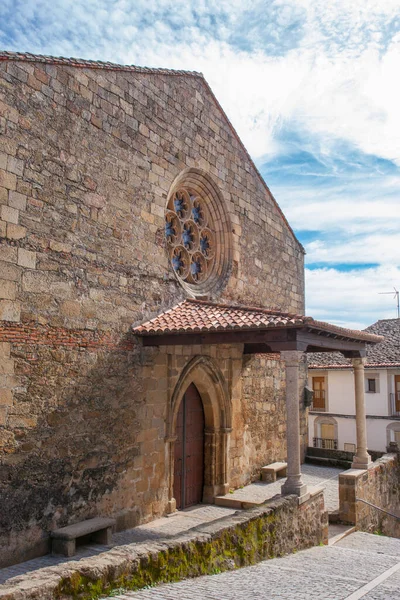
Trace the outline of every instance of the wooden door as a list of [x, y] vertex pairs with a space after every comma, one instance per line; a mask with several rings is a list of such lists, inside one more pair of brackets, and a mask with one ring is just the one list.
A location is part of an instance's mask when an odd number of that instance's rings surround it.
[[321, 424], [321, 438], [327, 440], [334, 440], [335, 438], [335, 426], [332, 424]]
[[396, 413], [399, 412], [400, 412], [400, 375], [396, 375], [395, 378], [395, 409]]
[[195, 386], [191, 383], [184, 395], [178, 412], [176, 428], [177, 439], [175, 443], [174, 470], [174, 496], [179, 510], [202, 502], [204, 471], [204, 414], [202, 400]]
[[312, 382], [314, 395], [313, 396], [313, 410], [325, 410], [325, 377], [313, 377]]

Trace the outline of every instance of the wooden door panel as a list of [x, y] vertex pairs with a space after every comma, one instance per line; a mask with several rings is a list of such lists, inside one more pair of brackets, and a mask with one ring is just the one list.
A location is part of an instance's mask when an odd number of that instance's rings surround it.
[[325, 377], [313, 377], [312, 379], [313, 393], [314, 391], [313, 402], [313, 409], [325, 409]]
[[199, 393], [193, 384], [188, 389], [185, 395], [186, 403], [186, 462], [185, 485], [185, 506], [190, 506], [202, 502], [203, 484], [204, 458], [204, 414], [202, 402]]
[[396, 375], [395, 378], [395, 408], [396, 412], [400, 412], [400, 375]]
[[202, 502], [204, 469], [204, 412], [201, 398], [195, 386], [191, 384], [185, 393], [179, 408], [176, 427], [177, 439], [175, 443], [174, 464], [174, 496], [179, 510]]
[[184, 441], [184, 402], [182, 399], [177, 416], [176, 431], [177, 438], [175, 442], [174, 457], [174, 485], [173, 489], [174, 497], [176, 501], [176, 505], [178, 509], [183, 508], [184, 499], [183, 496], [183, 471]]
[[326, 439], [334, 439], [335, 437], [335, 426], [332, 424], [321, 424], [321, 438]]

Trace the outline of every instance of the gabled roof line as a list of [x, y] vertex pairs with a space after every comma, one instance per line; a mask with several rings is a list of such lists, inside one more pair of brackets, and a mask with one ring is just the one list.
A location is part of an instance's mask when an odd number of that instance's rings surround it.
[[248, 159], [265, 189], [271, 198], [284, 222], [304, 255], [306, 254], [304, 247], [298, 239], [283, 212], [281, 208], [254, 162], [247, 150], [239, 135], [216, 97], [206, 79], [203, 76], [202, 80], [213, 99], [226, 120], [234, 136], [244, 151]]
[[203, 74], [195, 71], [177, 70], [162, 68], [141, 67], [133, 65], [121, 65], [106, 61], [97, 61], [86, 59], [60, 57], [56, 57], [47, 55], [39, 55], [28, 53], [24, 53], [5, 51], [0, 51], [0, 61], [10, 60], [24, 62], [40, 62], [46, 64], [50, 64], [93, 69], [103, 69], [115, 71], [120, 71], [133, 72], [145, 74], [150, 74], [184, 76], [198, 77], [204, 79]]
[[[325, 371], [326, 370], [347, 370], [353, 368], [352, 364], [337, 364], [334, 363], [330, 364], [323, 365], [313, 364], [308, 364], [308, 369], [313, 370]], [[391, 363], [390, 362], [380, 363], [365, 363], [364, 366], [365, 369], [383, 369], [396, 368], [396, 369], [400, 367], [400, 362], [396, 361]]]
[[46, 64], [50, 64], [93, 69], [104, 69], [116, 71], [120, 71], [133, 72], [143, 74], [149, 74], [179, 76], [187, 76], [199, 78], [203, 83], [213, 99], [217, 107], [220, 111], [225, 119], [234, 136], [243, 150], [247, 158], [255, 171], [263, 186], [271, 198], [284, 222], [304, 255], [306, 250], [296, 236], [278, 203], [252, 159], [240, 137], [215, 95], [202, 73], [194, 71], [177, 70], [161, 68], [156, 68], [140, 67], [132, 65], [119, 65], [115, 63], [82, 59], [49, 56], [7, 51], [0, 51], [0, 61], [11, 60], [25, 62], [40, 62]]
[[192, 299], [186, 299], [142, 324], [132, 326], [133, 334], [140, 336], [146, 336], [172, 334], [211, 333], [233, 331], [264, 331], [268, 329], [285, 328], [309, 328], [328, 335], [341, 336], [350, 340], [375, 344], [381, 342], [384, 337], [359, 331], [346, 329], [323, 322], [315, 321], [310, 317], [265, 309], [240, 305], [236, 306]]

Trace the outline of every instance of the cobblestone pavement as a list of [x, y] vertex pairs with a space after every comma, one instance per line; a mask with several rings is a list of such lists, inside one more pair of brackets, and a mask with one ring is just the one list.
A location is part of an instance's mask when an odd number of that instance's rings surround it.
[[[339, 508], [338, 485], [338, 475], [344, 470], [339, 468], [322, 466], [310, 464], [302, 464], [302, 476], [304, 483], [310, 486], [322, 487], [324, 489], [325, 505], [328, 511], [331, 512]], [[258, 503], [262, 503], [276, 495], [281, 493], [281, 487], [287, 478], [279, 478], [276, 482], [268, 484], [261, 482], [257, 482], [244, 487], [244, 488], [236, 490], [231, 494], [228, 497], [234, 500], [248, 501]]]
[[353, 533], [332, 547], [317, 547], [281, 558], [262, 562], [257, 565], [230, 572], [183, 581], [134, 592], [128, 592], [112, 597], [118, 600], [234, 600], [243, 597], [252, 600], [273, 600], [278, 599], [295, 600], [357, 600], [361, 598], [368, 600], [400, 600], [400, 540], [362, 533]]
[[[213, 505], [199, 505], [182, 511], [177, 512], [169, 517], [165, 517], [136, 528], [113, 534], [112, 545], [107, 548], [148, 541], [167, 539], [180, 533], [188, 531], [194, 527], [217, 520], [235, 513], [235, 509], [220, 507]], [[6, 568], [0, 569], [0, 585], [14, 577], [40, 569], [82, 559], [104, 553], [105, 546], [92, 544], [88, 546], [77, 547], [77, 554], [69, 559], [63, 556], [54, 556], [50, 554]]]
[[[236, 509], [211, 505], [199, 505], [192, 508], [177, 512], [170, 516], [159, 519], [147, 524], [125, 531], [113, 535], [112, 547], [148, 541], [167, 539], [205, 523], [212, 522], [235, 513]], [[0, 585], [14, 577], [31, 573], [42, 568], [59, 565], [65, 562], [76, 561], [103, 553], [105, 548], [99, 545], [78, 547], [76, 556], [68, 559], [62, 556], [47, 555], [6, 568], [0, 569]], [[333, 510], [338, 503], [338, 474], [342, 471], [335, 468], [304, 464], [302, 468], [304, 482], [312, 486], [322, 486], [325, 490], [325, 499], [328, 510]], [[254, 501], [262, 503], [280, 493], [282, 484], [286, 480], [282, 478], [273, 484], [255, 483], [233, 493], [230, 497], [250, 498]]]

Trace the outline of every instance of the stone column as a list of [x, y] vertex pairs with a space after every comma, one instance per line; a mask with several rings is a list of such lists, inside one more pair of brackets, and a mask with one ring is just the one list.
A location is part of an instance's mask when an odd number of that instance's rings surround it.
[[366, 418], [364, 385], [365, 387], [364, 370], [365, 358], [353, 358], [352, 363], [354, 371], [355, 397], [356, 419], [356, 426], [357, 448], [356, 453], [353, 459], [352, 468], [357, 469], [368, 469], [372, 464], [371, 458], [367, 451]]
[[300, 407], [299, 398], [299, 366], [303, 356], [303, 352], [297, 351], [282, 351], [281, 356], [285, 363], [286, 377], [286, 410], [287, 446], [287, 479], [282, 488], [282, 494], [286, 495], [295, 493], [298, 497], [307, 495], [307, 486], [303, 483], [301, 478], [300, 455], [300, 418], [299, 411]]
[[175, 446], [176, 436], [169, 436], [171, 437], [166, 437], [165, 441], [168, 447], [168, 457], [169, 475], [169, 479], [168, 502], [166, 510], [167, 514], [170, 514], [176, 511], [176, 500], [173, 496], [174, 494], [173, 490], [174, 486], [174, 462]]

